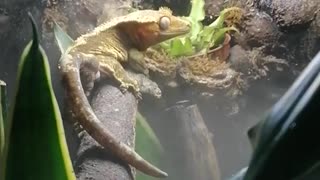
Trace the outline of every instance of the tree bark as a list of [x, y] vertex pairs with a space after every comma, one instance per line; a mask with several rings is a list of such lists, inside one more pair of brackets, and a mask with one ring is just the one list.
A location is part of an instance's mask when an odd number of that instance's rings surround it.
[[176, 153], [169, 153], [174, 155], [172, 158], [174, 159], [173, 162], [182, 162], [187, 165], [177, 167], [181, 173], [179, 179], [183, 179], [196, 180], [200, 179], [203, 180], [220, 180], [220, 171], [216, 154], [215, 148], [212, 142], [211, 138], [211, 134], [208, 129], [196, 104], [192, 104], [188, 101], [180, 101], [175, 105], [167, 109], [168, 120], [176, 125], [173, 126], [176, 127], [175, 132], [175, 137], [170, 137], [175, 139], [175, 144], [171, 144], [170, 151], [174, 151]]
[[[105, 126], [109, 130], [113, 133], [116, 138], [121, 141], [126, 143], [130, 147], [134, 149], [135, 137], [135, 120], [137, 108], [137, 99], [129, 92], [124, 94], [117, 88], [104, 82], [105, 83], [98, 84], [96, 89], [92, 95], [91, 105], [96, 115]], [[74, 165], [77, 177], [80, 180], [86, 179], [105, 180], [130, 180], [134, 179], [135, 172], [130, 166], [119, 159], [106, 149], [102, 147], [84, 131], [79, 133], [80, 139], [79, 147], [73, 150], [75, 158]], [[73, 137], [70, 141], [76, 142], [78, 140]]]

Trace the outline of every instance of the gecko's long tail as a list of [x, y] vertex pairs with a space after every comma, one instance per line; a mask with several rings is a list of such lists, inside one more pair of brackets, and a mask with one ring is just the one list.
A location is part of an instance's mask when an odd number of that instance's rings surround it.
[[63, 80], [71, 110], [75, 112], [75, 117], [87, 132], [91, 136], [101, 145], [109, 150], [122, 160], [128, 163], [140, 171], [151, 176], [158, 177], [168, 177], [167, 173], [162, 171], [145, 160], [138, 154], [128, 146], [115, 138], [111, 132], [105, 128], [101, 121], [97, 118], [91, 107], [82, 87], [80, 78], [80, 74], [79, 69], [82, 62], [78, 60], [73, 59], [70, 55], [66, 55], [60, 63], [63, 79]]

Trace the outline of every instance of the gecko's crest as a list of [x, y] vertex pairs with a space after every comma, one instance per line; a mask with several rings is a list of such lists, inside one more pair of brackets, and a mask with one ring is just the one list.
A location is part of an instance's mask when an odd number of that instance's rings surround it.
[[170, 8], [166, 7], [160, 7], [159, 10], [160, 12], [164, 12], [163, 13], [168, 15], [169, 16], [173, 15], [172, 14], [172, 10]]

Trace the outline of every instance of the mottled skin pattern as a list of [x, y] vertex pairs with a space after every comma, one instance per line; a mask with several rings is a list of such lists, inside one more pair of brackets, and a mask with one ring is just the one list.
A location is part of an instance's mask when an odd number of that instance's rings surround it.
[[[129, 87], [138, 99], [141, 97], [138, 83], [127, 74], [122, 65], [127, 63], [136, 70], [146, 74], [146, 63], [142, 60], [129, 60], [128, 56], [128, 52], [133, 49], [140, 51], [144, 51], [151, 46], [171, 38], [188, 33], [190, 30], [190, 23], [178, 17], [173, 16], [170, 10], [166, 8], [160, 8], [158, 11], [154, 10], [143, 10], [134, 12], [127, 15], [115, 18], [99, 26], [93, 31], [78, 38], [62, 57], [60, 65], [69, 105], [74, 117], [87, 132], [100, 144], [109, 150], [121, 159], [139, 170], [149, 175], [157, 177], [166, 177], [167, 174], [146, 161], [133, 150], [124, 143], [119, 141], [106, 129], [93, 112], [86, 96], [92, 87], [94, 81], [100, 74], [108, 77], [118, 82], [120, 88], [124, 93]], [[83, 81], [80, 77], [80, 74], [87, 76]]]

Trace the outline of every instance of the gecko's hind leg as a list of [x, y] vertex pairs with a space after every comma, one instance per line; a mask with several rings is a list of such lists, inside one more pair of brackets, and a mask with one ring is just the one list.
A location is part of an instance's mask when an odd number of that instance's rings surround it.
[[120, 89], [124, 94], [130, 87], [133, 91], [133, 93], [137, 99], [141, 99], [141, 95], [138, 82], [135, 79], [131, 78], [122, 66], [116, 59], [108, 57], [103, 56], [99, 56], [96, 58], [99, 58], [99, 69], [102, 74], [104, 74], [118, 82], [120, 85]]
[[82, 65], [81, 63], [80, 71], [81, 81], [83, 89], [87, 98], [91, 95], [91, 92], [94, 87], [95, 81], [99, 79], [100, 77], [99, 67], [99, 63], [94, 59], [90, 59], [88, 56], [89, 59], [84, 59]]

